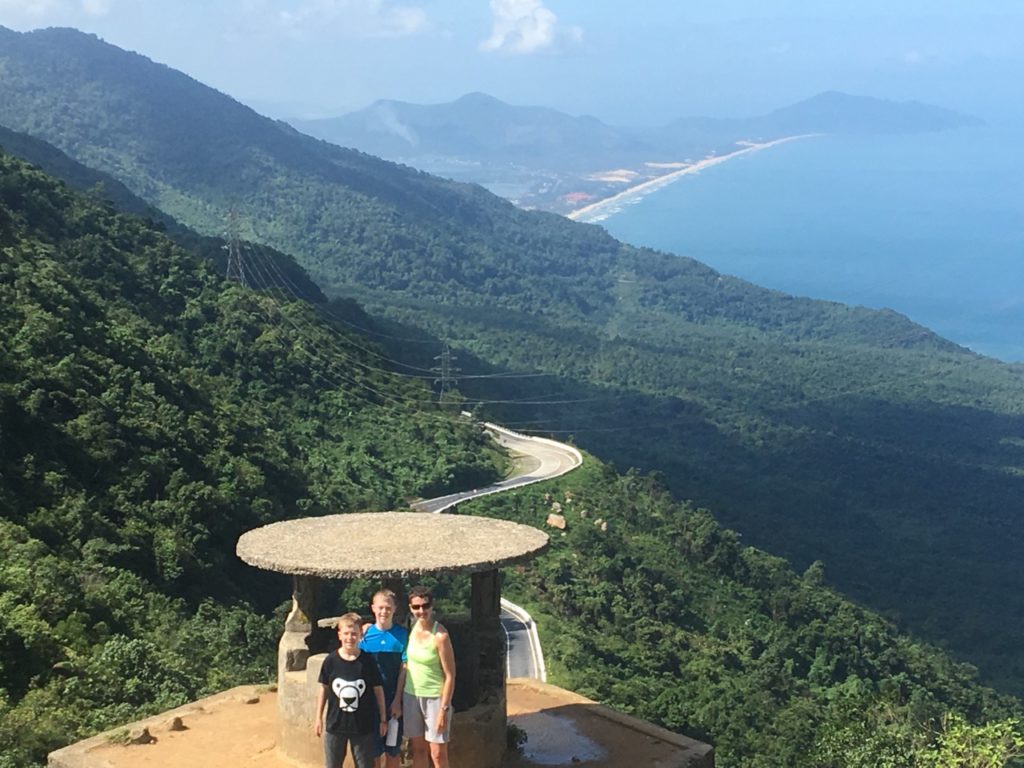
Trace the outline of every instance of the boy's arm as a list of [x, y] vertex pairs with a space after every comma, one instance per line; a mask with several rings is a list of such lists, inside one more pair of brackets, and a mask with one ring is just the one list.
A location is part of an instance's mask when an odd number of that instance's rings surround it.
[[403, 709], [403, 699], [407, 667], [404, 662], [400, 669], [397, 680], [396, 692], [392, 702], [391, 711], [391, 715], [396, 718], [401, 718]]
[[327, 685], [321, 684], [319, 689], [316, 706], [316, 712], [314, 728], [315, 733], [318, 738], [322, 735], [324, 710], [326, 705], [326, 697]]
[[387, 714], [385, 710], [385, 703], [384, 690], [382, 685], [378, 684], [373, 687], [374, 696], [377, 702], [377, 710], [380, 715], [380, 734], [382, 737], [386, 735], [388, 724]]

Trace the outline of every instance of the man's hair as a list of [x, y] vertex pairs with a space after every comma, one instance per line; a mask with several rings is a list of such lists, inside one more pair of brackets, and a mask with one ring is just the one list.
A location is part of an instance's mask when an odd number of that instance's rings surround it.
[[408, 598], [410, 602], [415, 596], [432, 602], [433, 599], [432, 590], [424, 585], [418, 585], [409, 590]]
[[353, 626], [356, 628], [360, 635], [362, 635], [362, 617], [357, 613], [351, 612], [345, 614], [338, 619], [336, 625], [336, 631], [339, 630], [343, 626]]
[[393, 604], [397, 604], [396, 595], [392, 590], [386, 588], [382, 588], [375, 593], [372, 598], [371, 604], [377, 600], [377, 598], [381, 598], [390, 599]]

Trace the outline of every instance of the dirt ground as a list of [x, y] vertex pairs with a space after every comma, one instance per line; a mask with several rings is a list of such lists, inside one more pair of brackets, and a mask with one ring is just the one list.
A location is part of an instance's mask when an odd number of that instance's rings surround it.
[[[231, 766], [251, 766], [255, 768], [295, 768], [294, 764], [283, 760], [275, 749], [277, 734], [277, 707], [276, 694], [252, 688], [242, 688], [169, 713], [161, 717], [143, 721], [156, 741], [146, 744], [102, 743], [88, 750], [91, 761], [82, 768], [140, 768], [144, 766], [163, 768], [227, 768]], [[169, 722], [174, 715], [179, 716], [186, 730], [176, 731], [169, 730]]]

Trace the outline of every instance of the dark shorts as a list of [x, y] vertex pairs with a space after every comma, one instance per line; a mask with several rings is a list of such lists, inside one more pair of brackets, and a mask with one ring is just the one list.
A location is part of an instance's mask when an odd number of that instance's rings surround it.
[[398, 738], [395, 747], [388, 747], [386, 744], [386, 738], [378, 736], [376, 754], [377, 757], [385, 754], [392, 756], [399, 756], [401, 751], [401, 745], [403, 736], [404, 726], [403, 722], [405, 718], [399, 718]]
[[376, 733], [370, 733], [362, 735], [342, 734], [325, 731], [323, 735], [323, 742], [326, 768], [341, 768], [349, 745], [351, 745], [353, 757], [356, 768], [372, 768], [376, 756], [375, 751], [376, 741], [378, 737]]

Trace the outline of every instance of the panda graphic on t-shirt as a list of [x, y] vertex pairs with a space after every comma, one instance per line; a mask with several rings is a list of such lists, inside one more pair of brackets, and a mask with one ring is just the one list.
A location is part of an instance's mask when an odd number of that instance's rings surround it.
[[360, 698], [366, 689], [366, 684], [364, 680], [360, 679], [354, 681], [350, 681], [340, 678], [334, 678], [332, 682], [332, 690], [338, 698], [339, 707], [341, 711], [353, 713], [357, 711]]

